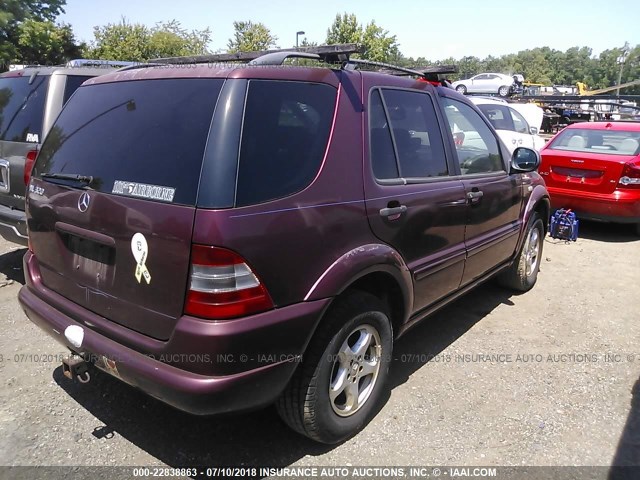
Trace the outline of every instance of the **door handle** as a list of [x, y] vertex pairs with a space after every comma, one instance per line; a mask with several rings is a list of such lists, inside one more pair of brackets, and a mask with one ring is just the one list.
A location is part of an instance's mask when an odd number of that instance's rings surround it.
[[380, 215], [384, 217], [399, 216], [407, 211], [407, 206], [405, 205], [399, 205], [401, 206], [383, 208], [379, 211]]
[[483, 196], [483, 192], [481, 191], [472, 191], [467, 193], [467, 199], [468, 199], [470, 203], [475, 204], [473, 203], [478, 203]]
[[467, 204], [468, 203], [467, 199], [463, 198], [463, 199], [447, 202], [440, 203], [439, 205], [446, 206], [446, 207], [451, 206], [462, 206]]

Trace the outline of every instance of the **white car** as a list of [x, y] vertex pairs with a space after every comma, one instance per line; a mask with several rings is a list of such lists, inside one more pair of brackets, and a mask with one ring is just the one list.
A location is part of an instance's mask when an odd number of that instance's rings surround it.
[[512, 153], [518, 147], [527, 147], [539, 151], [545, 143], [544, 139], [538, 135], [543, 117], [543, 109], [533, 104], [508, 103], [502, 100], [478, 97], [470, 97], [471, 101], [479, 108], [496, 130], [498, 134]]
[[512, 91], [514, 84], [514, 79], [512, 76], [496, 73], [483, 73], [474, 76], [469, 79], [457, 81], [452, 84], [453, 88], [460, 93], [464, 94], [469, 93], [474, 93], [497, 94], [502, 97], [507, 97]]

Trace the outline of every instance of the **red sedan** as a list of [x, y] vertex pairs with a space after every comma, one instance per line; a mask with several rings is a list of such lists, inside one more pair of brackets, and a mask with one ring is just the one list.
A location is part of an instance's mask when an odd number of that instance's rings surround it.
[[640, 123], [622, 122], [594, 122], [573, 124], [562, 130], [541, 149], [541, 164], [538, 171], [544, 178], [551, 198], [552, 208], [571, 208], [579, 218], [621, 223], [634, 223], [640, 236]]

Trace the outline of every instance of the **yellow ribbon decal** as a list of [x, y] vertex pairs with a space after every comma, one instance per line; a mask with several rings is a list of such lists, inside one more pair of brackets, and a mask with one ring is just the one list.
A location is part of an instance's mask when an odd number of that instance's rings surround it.
[[136, 233], [132, 238], [131, 243], [131, 247], [133, 255], [136, 261], [135, 277], [139, 284], [143, 277], [147, 284], [150, 284], [151, 280], [151, 275], [146, 265], [146, 261], [148, 257], [148, 245], [146, 239], [142, 233]]

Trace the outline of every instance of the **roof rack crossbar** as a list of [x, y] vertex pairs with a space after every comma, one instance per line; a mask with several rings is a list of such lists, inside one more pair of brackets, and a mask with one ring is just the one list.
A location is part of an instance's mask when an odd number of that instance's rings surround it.
[[362, 47], [356, 43], [346, 44], [324, 45], [319, 46], [282, 49], [231, 53], [201, 55], [193, 56], [157, 58], [149, 61], [153, 63], [172, 64], [224, 63], [227, 62], [234, 62], [243, 63], [252, 61], [269, 54], [285, 52], [300, 53], [317, 54], [321, 60], [329, 63], [348, 60], [350, 54], [357, 53], [362, 53]]
[[416, 70], [411, 69], [390, 64], [386, 63], [368, 60], [360, 59], [353, 59], [349, 58], [345, 63], [343, 68], [348, 69], [350, 64], [352, 65], [352, 68], [359, 65], [363, 65], [379, 67], [382, 69], [386, 69], [394, 71], [403, 73], [409, 75], [423, 76], [423, 73]]
[[384, 73], [396, 75], [413, 75], [432, 81], [438, 81], [438, 74], [458, 73], [458, 68], [454, 65], [446, 65], [425, 67], [417, 69], [408, 68], [386, 63], [360, 59], [350, 59], [345, 62], [344, 68], [348, 69], [350, 63], [352, 66], [365, 65], [379, 67], [381, 72]]

